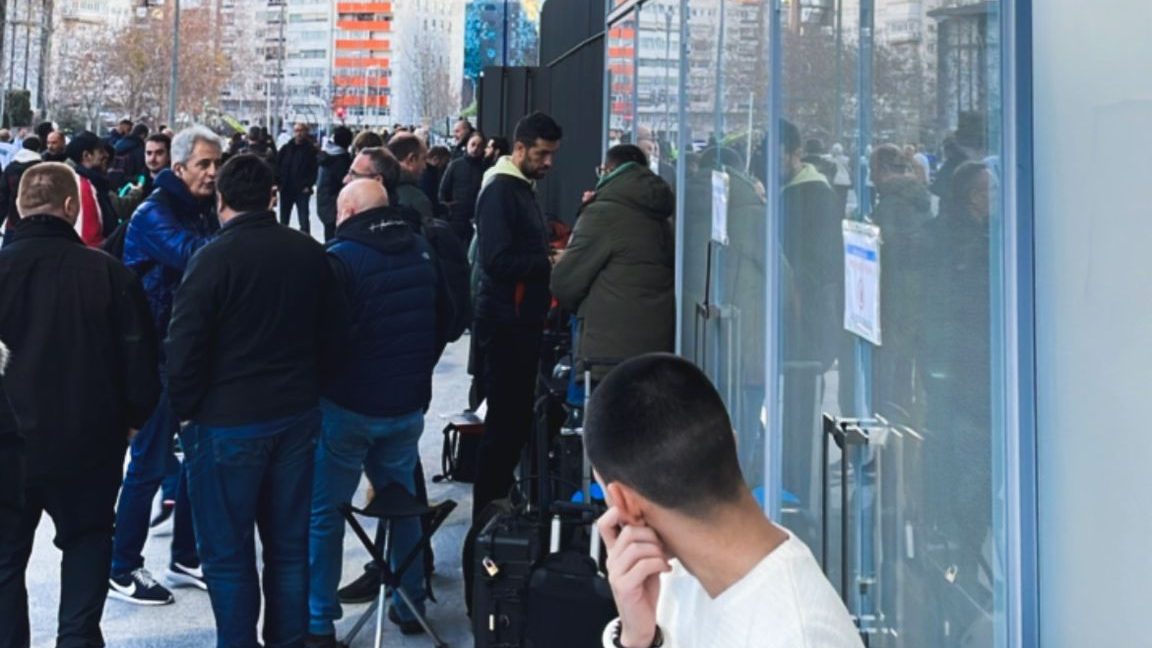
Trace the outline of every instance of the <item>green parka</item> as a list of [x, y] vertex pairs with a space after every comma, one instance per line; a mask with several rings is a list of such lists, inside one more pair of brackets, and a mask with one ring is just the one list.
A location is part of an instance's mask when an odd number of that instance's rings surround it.
[[582, 320], [581, 334], [576, 346], [576, 358], [624, 359], [650, 352], [673, 351], [675, 334], [674, 237], [670, 218], [675, 210], [675, 196], [669, 185], [648, 169], [628, 162], [598, 183], [595, 199], [584, 207], [567, 250], [551, 275], [551, 290], [562, 307], [576, 312]]

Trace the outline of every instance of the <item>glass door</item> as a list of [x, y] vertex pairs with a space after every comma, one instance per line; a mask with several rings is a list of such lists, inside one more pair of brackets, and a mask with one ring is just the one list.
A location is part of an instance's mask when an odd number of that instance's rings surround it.
[[996, 336], [1004, 293], [1001, 250], [1005, 219], [999, 198], [1001, 146], [1000, 3], [983, 1], [927, 2], [916, 0], [795, 0], [785, 3], [777, 26], [781, 45], [775, 200], [782, 272], [778, 288], [783, 491], [797, 495], [799, 532], [820, 558], [872, 646], [990, 646], [1002, 643], [1006, 630], [996, 604], [1005, 594], [1001, 489], [995, 488], [993, 467], [1005, 459], [996, 440], [1004, 434], [994, 416], [1004, 385]]

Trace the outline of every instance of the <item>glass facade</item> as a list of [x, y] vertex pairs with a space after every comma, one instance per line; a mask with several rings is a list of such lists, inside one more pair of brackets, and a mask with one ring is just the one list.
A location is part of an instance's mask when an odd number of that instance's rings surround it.
[[1011, 430], [1005, 412], [1005, 331], [1009, 221], [1001, 201], [1004, 105], [1002, 26], [1006, 11], [999, 2], [976, 0], [610, 0], [607, 46], [607, 142], [633, 141], [652, 155], [652, 167], [677, 188], [679, 351], [709, 373], [731, 411], [746, 479], [768, 509], [810, 546], [874, 646], [1009, 646], [1009, 588], [1005, 575], [1005, 481], [1012, 475], [1003, 448]]

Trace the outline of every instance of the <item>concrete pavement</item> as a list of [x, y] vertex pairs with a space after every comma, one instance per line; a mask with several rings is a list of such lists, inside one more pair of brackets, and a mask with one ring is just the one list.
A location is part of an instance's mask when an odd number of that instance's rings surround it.
[[[472, 646], [471, 633], [465, 613], [460, 559], [463, 538], [468, 528], [471, 509], [471, 485], [432, 482], [431, 477], [440, 472], [442, 435], [446, 417], [465, 408], [470, 380], [467, 374], [468, 337], [448, 347], [434, 375], [433, 400], [426, 417], [421, 451], [431, 501], [456, 500], [459, 506], [433, 539], [437, 570], [431, 582], [439, 603], [428, 603], [429, 622], [453, 648]], [[109, 648], [209, 648], [215, 645], [214, 622], [207, 593], [197, 589], [175, 589], [176, 603], [167, 606], [141, 607], [110, 599], [106, 604], [103, 625], [105, 639]], [[60, 579], [59, 568], [60, 554], [52, 544], [53, 528], [50, 518], [44, 516], [37, 534], [34, 551], [27, 574], [32, 626], [32, 647], [49, 648], [54, 645]], [[152, 537], [145, 547], [146, 565], [159, 580], [167, 565], [170, 537]], [[343, 584], [358, 576], [367, 557], [363, 548], [349, 530], [345, 538], [345, 574]], [[426, 636], [403, 637], [395, 626], [385, 620], [385, 646], [426, 648], [430, 643]], [[336, 624], [338, 636], [342, 637], [368, 605], [354, 605], [345, 607], [345, 618]], [[371, 621], [352, 645], [356, 648], [372, 646], [372, 625]], [[364, 481], [355, 501], [363, 502]]]

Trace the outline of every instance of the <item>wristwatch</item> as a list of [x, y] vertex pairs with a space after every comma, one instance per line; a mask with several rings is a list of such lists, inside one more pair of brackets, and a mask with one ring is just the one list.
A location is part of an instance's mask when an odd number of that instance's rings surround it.
[[[618, 618], [611, 626], [611, 645], [615, 648], [626, 648], [621, 644], [622, 628], [622, 621]], [[664, 644], [664, 640], [662, 632], [657, 624], [652, 642], [649, 648], [661, 648]]]

